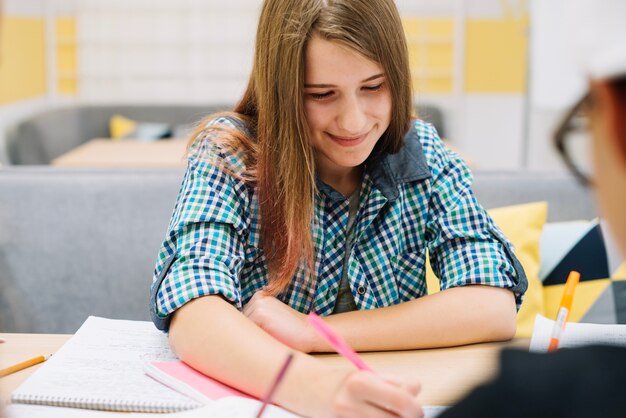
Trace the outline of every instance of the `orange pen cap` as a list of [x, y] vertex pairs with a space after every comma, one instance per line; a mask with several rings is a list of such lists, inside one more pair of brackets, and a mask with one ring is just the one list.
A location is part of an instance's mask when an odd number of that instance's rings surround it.
[[575, 271], [571, 271], [566, 282], [564, 292], [561, 300], [560, 307], [564, 307], [568, 309], [568, 312], [571, 311], [571, 308], [576, 287], [578, 285], [580, 278], [580, 273]]

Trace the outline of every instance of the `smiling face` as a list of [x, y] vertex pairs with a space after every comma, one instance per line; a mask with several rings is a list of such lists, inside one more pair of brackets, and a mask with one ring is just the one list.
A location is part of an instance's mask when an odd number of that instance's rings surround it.
[[368, 157], [381, 136], [388, 128], [391, 117], [392, 102], [391, 95], [383, 69], [380, 65], [339, 43], [326, 40], [314, 35], [308, 43], [306, 53], [304, 104], [310, 139], [314, 151], [318, 176], [325, 182], [341, 192], [347, 184], [357, 181], [355, 174], [360, 175], [360, 166]]

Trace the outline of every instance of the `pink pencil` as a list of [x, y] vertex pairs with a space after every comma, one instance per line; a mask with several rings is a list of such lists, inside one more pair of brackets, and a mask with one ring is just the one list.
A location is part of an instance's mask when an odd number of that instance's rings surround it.
[[315, 313], [311, 312], [308, 316], [308, 321], [319, 334], [341, 355], [353, 363], [359, 370], [366, 370], [375, 373], [357, 354], [342, 338], [338, 335]]

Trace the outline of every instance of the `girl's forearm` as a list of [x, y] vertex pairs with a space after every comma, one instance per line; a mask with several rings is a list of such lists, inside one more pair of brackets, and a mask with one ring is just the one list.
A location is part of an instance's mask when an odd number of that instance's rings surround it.
[[[261, 398], [270, 385], [291, 349], [276, 340], [245, 317], [236, 309], [218, 296], [209, 296], [196, 299], [181, 307], [175, 314], [170, 327], [170, 342], [174, 351], [184, 361], [200, 371], [225, 383]], [[274, 397], [275, 402], [299, 413], [309, 415], [318, 415], [320, 406], [330, 404], [330, 399], [349, 371], [332, 369], [319, 360], [300, 352], [294, 352], [295, 356], [285, 377]]]
[[[332, 327], [354, 348], [359, 351], [376, 351], [442, 347], [481, 342], [508, 340], [514, 336], [516, 328], [516, 308], [514, 296], [510, 290], [485, 286], [465, 286], [450, 289], [415, 300], [388, 307], [362, 311], [356, 311], [333, 315], [325, 318]], [[322, 339], [316, 339], [314, 351], [320, 352], [333, 351]]]

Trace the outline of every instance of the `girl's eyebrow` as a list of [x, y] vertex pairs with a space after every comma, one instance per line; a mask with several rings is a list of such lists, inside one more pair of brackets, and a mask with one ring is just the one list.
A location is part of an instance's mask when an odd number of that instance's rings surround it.
[[[336, 85], [330, 84], [305, 84], [304, 87], [307, 88], [329, 88], [336, 87]], [[383, 73], [380, 73], [367, 78], [361, 81], [361, 83], [363, 83], [371, 81], [385, 76], [384, 75]]]

